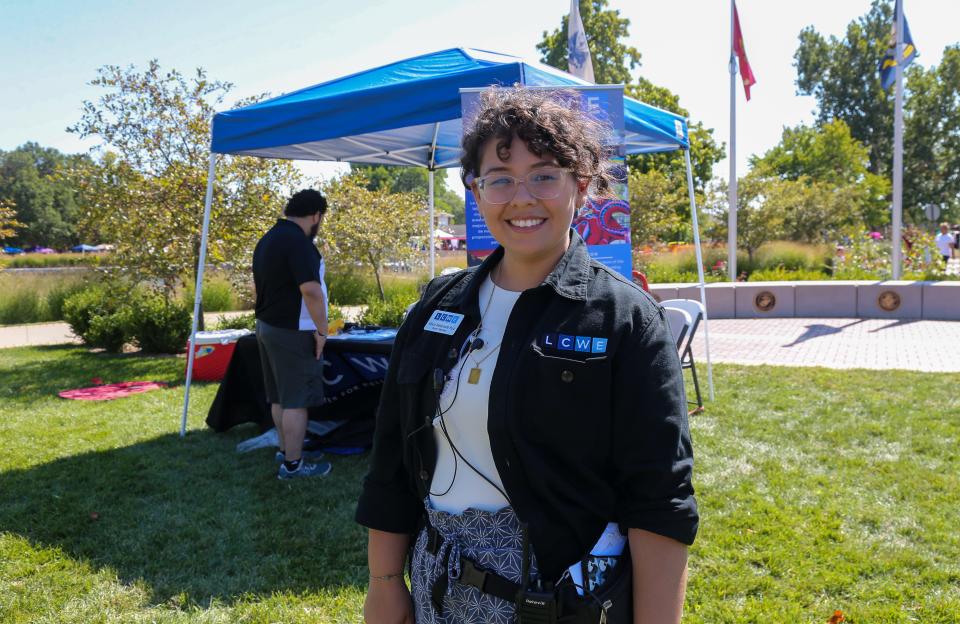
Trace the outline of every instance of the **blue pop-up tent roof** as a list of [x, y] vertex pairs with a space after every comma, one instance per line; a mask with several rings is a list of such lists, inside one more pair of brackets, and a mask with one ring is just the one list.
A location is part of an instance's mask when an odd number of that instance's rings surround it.
[[[590, 84], [555, 68], [508, 55], [471, 49], [455, 48], [419, 56], [332, 80], [250, 106], [217, 114], [213, 120], [212, 152], [275, 158], [447, 167], [459, 164], [461, 129], [460, 89], [486, 87], [491, 85], [566, 86]], [[663, 152], [687, 147], [687, 128], [685, 118], [629, 98], [624, 98], [627, 153]]]
[[[551, 67], [508, 55], [471, 49], [454, 48], [397, 62], [330, 81], [249, 106], [216, 114], [213, 121], [210, 162], [198, 267], [191, 338], [192, 345], [197, 332], [217, 153], [273, 158], [336, 161], [359, 163], [424, 166], [433, 169], [459, 165], [462, 128], [460, 90], [518, 83], [533, 87], [558, 87], [591, 84]], [[683, 117], [624, 97], [625, 145], [627, 153], [653, 153], [688, 148], [687, 122]], [[705, 300], [689, 151], [685, 154], [701, 285], [701, 301]], [[185, 436], [195, 349], [189, 349], [186, 386], [180, 433]], [[432, 275], [434, 246], [430, 245]], [[707, 341], [707, 359], [710, 372], [709, 345]]]

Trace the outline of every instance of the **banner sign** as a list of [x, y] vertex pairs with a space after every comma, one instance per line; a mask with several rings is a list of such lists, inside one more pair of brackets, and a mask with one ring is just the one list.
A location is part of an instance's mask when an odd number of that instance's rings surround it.
[[[565, 88], [579, 93], [585, 109], [612, 128], [611, 146], [615, 155], [611, 160], [617, 181], [612, 190], [613, 197], [607, 198], [588, 197], [574, 218], [572, 225], [588, 245], [591, 256], [631, 280], [632, 260], [630, 240], [630, 211], [625, 160], [623, 89], [618, 86], [579, 86]], [[468, 188], [465, 193], [465, 211], [468, 264], [472, 266], [478, 264], [497, 247], [498, 243], [490, 233], [479, 211], [472, 193]], [[479, 102], [480, 89], [462, 89], [461, 94], [462, 117], [465, 131], [472, 125]]]

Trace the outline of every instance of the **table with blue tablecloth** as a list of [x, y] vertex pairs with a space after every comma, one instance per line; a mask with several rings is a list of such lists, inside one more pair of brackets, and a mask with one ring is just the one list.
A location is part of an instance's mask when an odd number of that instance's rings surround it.
[[[339, 446], [369, 446], [372, 435], [375, 412], [397, 330], [392, 328], [356, 327], [348, 325], [341, 333], [328, 338], [324, 351], [324, 405], [309, 409], [309, 418], [313, 421], [345, 421], [328, 435], [325, 444]], [[253, 334], [239, 339], [229, 365], [206, 419], [207, 425], [220, 433], [243, 423], [254, 423], [263, 431], [270, 429], [273, 424], [264, 389], [262, 370], [256, 339]]]

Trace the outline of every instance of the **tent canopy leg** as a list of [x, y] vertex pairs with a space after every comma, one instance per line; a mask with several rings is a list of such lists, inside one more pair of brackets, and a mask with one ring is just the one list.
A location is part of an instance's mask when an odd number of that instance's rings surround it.
[[194, 347], [201, 309], [203, 280], [209, 230], [209, 226], [213, 189], [215, 178], [216, 154], [211, 151], [209, 160], [208, 179], [205, 198], [201, 243], [199, 252], [197, 276], [195, 287], [195, 297], [187, 365], [184, 403], [179, 436], [184, 437], [186, 432], [187, 420], [195, 352]]
[[698, 211], [695, 198], [690, 155], [690, 149], [684, 150], [687, 171], [688, 191], [689, 196], [698, 272], [701, 300], [704, 310], [705, 348], [707, 363], [709, 396], [710, 400], [714, 400], [714, 388], [712, 372], [712, 364], [710, 354], [709, 327], [705, 289], [705, 281], [698, 220]]

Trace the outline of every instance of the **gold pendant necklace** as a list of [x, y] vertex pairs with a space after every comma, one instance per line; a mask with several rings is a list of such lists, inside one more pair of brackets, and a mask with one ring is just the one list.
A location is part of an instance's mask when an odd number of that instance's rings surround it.
[[501, 343], [499, 343], [491, 348], [490, 352], [485, 355], [484, 357], [479, 360], [474, 360], [474, 367], [470, 369], [468, 376], [468, 383], [473, 384], [478, 384], [483, 370], [480, 368], [480, 364], [496, 352], [498, 351]]
[[[474, 367], [470, 369], [467, 380], [469, 384], [478, 384], [481, 376], [482, 370], [479, 365], [499, 348], [500, 342], [495, 347], [491, 348], [490, 352], [485, 355], [482, 359], [478, 360], [474, 359]], [[481, 314], [481, 318], [480, 323], [477, 329], [477, 337], [483, 325], [483, 319], [487, 314], [492, 303], [493, 297], [497, 288], [491, 272], [490, 280], [492, 288], [483, 312]], [[469, 351], [467, 357], [471, 357]]]

